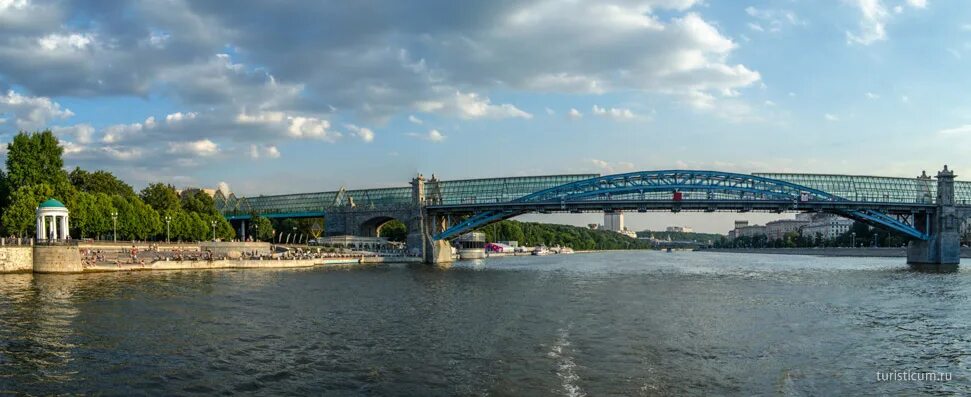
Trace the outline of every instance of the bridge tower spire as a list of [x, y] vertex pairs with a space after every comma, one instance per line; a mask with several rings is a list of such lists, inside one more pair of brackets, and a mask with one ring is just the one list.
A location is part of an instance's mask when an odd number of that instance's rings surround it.
[[960, 237], [959, 233], [960, 223], [955, 204], [955, 173], [946, 166], [936, 175], [937, 183], [937, 191], [935, 212], [922, 217], [915, 217], [915, 226], [930, 236], [927, 241], [913, 240], [908, 245], [908, 263], [912, 265], [924, 266], [928, 265], [939, 266], [956, 266], [960, 261]]

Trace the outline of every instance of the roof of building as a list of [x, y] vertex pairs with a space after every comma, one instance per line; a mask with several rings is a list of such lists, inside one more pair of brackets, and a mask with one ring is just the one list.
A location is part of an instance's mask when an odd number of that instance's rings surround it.
[[67, 208], [64, 204], [57, 200], [52, 198], [49, 198], [49, 199], [45, 201], [38, 206], [41, 208]]

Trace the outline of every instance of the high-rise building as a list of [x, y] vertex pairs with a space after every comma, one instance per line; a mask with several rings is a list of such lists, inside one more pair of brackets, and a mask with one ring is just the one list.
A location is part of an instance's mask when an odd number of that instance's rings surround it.
[[616, 212], [604, 213], [604, 229], [611, 231], [618, 232], [625, 230], [623, 212]]

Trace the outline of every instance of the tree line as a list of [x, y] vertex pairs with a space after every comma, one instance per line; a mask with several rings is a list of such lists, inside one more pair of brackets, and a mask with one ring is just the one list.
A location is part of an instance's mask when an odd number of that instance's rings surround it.
[[524, 222], [512, 220], [505, 220], [484, 227], [478, 230], [485, 233], [487, 242], [510, 241], [518, 241], [521, 246], [535, 246], [539, 245], [554, 246], [566, 246], [578, 250], [652, 249], [651, 243], [606, 230], [595, 230], [583, 227], [564, 225]]
[[153, 183], [136, 193], [132, 187], [107, 171], [99, 170], [92, 172], [76, 167], [71, 173], [63, 169], [63, 148], [54, 134], [48, 130], [34, 133], [19, 132], [7, 146], [6, 170], [0, 170], [0, 227], [5, 235], [25, 237], [32, 236], [35, 230], [35, 210], [38, 204], [52, 197], [65, 204], [69, 212], [69, 234], [74, 238], [112, 239], [116, 231], [118, 240], [164, 240], [167, 234], [174, 241], [195, 241], [213, 238], [213, 228], [217, 239], [234, 239], [234, 229], [216, 209], [213, 198], [200, 189], [189, 189], [179, 192], [171, 184]]

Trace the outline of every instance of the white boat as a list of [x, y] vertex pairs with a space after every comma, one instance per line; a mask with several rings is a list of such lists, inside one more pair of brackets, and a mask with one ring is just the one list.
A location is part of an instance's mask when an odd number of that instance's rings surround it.
[[562, 247], [559, 251], [558, 253], [561, 254], [573, 254], [574, 252], [574, 250], [572, 248], [568, 247]]
[[543, 246], [538, 246], [532, 251], [532, 255], [537, 256], [549, 255], [551, 253], [547, 247]]

